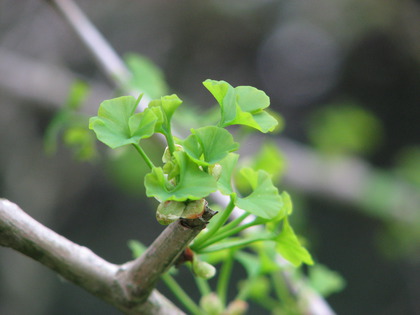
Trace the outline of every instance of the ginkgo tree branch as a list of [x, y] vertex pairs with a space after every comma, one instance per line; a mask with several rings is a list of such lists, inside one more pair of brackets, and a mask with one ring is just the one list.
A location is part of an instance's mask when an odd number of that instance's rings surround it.
[[123, 81], [125, 85], [130, 77], [130, 72], [111, 46], [106, 41], [101, 34], [73, 1], [61, 0], [47, 0], [63, 17], [73, 29], [84, 45], [94, 57], [94, 59], [98, 64], [102, 70], [112, 82], [118, 86]]
[[74, 243], [44, 226], [32, 218], [15, 204], [5, 199], [0, 199], [0, 246], [9, 247], [30, 257], [51, 269], [66, 279], [130, 315], [145, 314], [184, 314], [179, 309], [157, 291], [153, 289], [157, 280], [176, 260], [195, 236], [205, 227], [206, 222], [216, 213], [208, 209], [201, 219], [187, 220], [181, 219], [168, 226], [141, 257], [119, 266], [106, 261], [87, 248]]

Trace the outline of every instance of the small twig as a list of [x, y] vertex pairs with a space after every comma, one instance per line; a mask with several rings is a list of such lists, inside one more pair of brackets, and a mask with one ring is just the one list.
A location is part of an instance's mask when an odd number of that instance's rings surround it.
[[64, 18], [72, 28], [88, 50], [94, 57], [95, 61], [97, 61], [100, 67], [111, 81], [118, 85], [126, 85], [131, 75], [124, 63], [116, 53], [113, 48], [109, 45], [102, 35], [73, 1], [63, 0], [48, 0]]

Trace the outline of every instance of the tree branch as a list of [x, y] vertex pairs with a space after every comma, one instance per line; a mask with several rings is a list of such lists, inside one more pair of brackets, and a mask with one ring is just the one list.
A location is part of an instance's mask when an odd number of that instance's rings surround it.
[[122, 265], [116, 265], [106, 261], [87, 248], [74, 243], [44, 226], [29, 216], [15, 204], [5, 199], [0, 199], [0, 245], [12, 248], [38, 261], [59, 274], [69, 281], [83, 288], [94, 295], [113, 305], [125, 313], [130, 315], [145, 314], [184, 314], [180, 310], [153, 288], [160, 275], [171, 266], [193, 238], [205, 227], [206, 223], [215, 213], [209, 209], [203, 217], [206, 220], [187, 220], [181, 219], [168, 226], [140, 258]]
[[180, 255], [186, 248], [191, 241], [197, 236], [202, 229], [205, 229], [207, 222], [217, 213], [206, 206], [203, 216], [200, 218], [191, 220], [181, 219], [169, 225], [155, 240], [139, 258], [124, 265], [125, 273], [122, 277], [129, 283], [131, 287], [136, 288], [130, 292], [134, 299], [138, 299], [149, 295], [155, 284], [161, 275], [169, 269], [176, 262]]
[[65, 19], [75, 32], [84, 45], [94, 57], [94, 59], [98, 64], [102, 70], [112, 82], [118, 86], [122, 83], [123, 87], [126, 85], [131, 75], [125, 64], [116, 53], [113, 48], [109, 45], [102, 35], [73, 1], [63, 0], [47, 0], [63, 17]]

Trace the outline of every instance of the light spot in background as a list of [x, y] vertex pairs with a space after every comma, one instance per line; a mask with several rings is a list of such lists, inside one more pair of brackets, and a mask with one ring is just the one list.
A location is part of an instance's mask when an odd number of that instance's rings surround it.
[[275, 98], [284, 106], [300, 106], [312, 103], [329, 91], [335, 86], [341, 58], [336, 42], [330, 35], [321, 29], [311, 24], [304, 22], [293, 21], [289, 23], [280, 25], [265, 41], [262, 45], [258, 55], [258, 71], [268, 94]]

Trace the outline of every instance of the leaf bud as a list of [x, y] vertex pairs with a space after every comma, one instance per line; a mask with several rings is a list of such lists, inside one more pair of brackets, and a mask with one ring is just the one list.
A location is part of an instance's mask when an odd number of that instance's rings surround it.
[[[170, 152], [168, 145], [165, 149], [164, 153], [162, 157], [162, 161], [163, 163], [167, 163], [171, 160], [172, 156]], [[177, 144], [175, 144], [175, 151], [183, 151], [183, 147], [181, 145]]]
[[222, 172], [222, 166], [219, 164], [217, 163], [209, 167], [210, 174], [217, 180], [215, 181], [219, 180], [220, 177]]
[[224, 308], [222, 303], [218, 296], [213, 292], [211, 292], [211, 293], [204, 296], [200, 299], [200, 306], [205, 312], [205, 314], [210, 315], [220, 315], [222, 312]]
[[241, 315], [245, 314], [248, 309], [248, 303], [242, 300], [235, 300], [230, 303], [229, 304], [227, 308], [222, 314], [223, 315]]
[[197, 258], [195, 258], [192, 265], [194, 274], [198, 277], [204, 278], [205, 279], [209, 279], [213, 277], [216, 273], [216, 271], [215, 267], [208, 263], [200, 260]]
[[156, 217], [159, 223], [163, 225], [167, 225], [175, 221], [180, 218], [186, 206], [184, 202], [181, 202], [169, 200], [163, 202], [159, 204], [158, 209], [157, 207]]
[[191, 219], [195, 219], [201, 217], [204, 212], [207, 202], [205, 199], [199, 199], [201, 200], [197, 200], [189, 201], [186, 206], [182, 214], [182, 218]]

